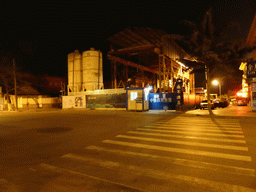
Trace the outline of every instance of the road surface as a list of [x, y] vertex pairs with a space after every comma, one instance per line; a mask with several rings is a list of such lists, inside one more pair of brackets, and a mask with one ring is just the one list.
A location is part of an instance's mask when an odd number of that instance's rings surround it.
[[215, 113], [219, 110], [219, 115], [211, 117], [201, 110], [196, 110], [181, 114], [162, 112], [153, 112], [99, 111], [64, 111], [44, 113], [23, 113], [16, 116], [14, 121], [12, 116], [1, 116], [1, 146], [0, 150], [2, 170], [0, 180], [0, 191], [123, 191], [256, 191], [255, 162], [255, 118], [241, 116], [237, 117], [223, 115], [230, 111], [234, 112], [237, 108], [229, 107], [224, 109], [216, 109]]

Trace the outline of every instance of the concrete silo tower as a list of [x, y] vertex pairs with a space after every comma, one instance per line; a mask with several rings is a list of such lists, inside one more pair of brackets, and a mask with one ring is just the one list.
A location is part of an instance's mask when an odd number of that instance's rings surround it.
[[78, 92], [82, 91], [82, 57], [78, 50], [75, 50], [75, 52], [68, 54], [68, 87], [69, 91], [74, 92]]
[[95, 48], [90, 48], [92, 49], [88, 51], [84, 51], [82, 55], [83, 55], [83, 60], [82, 64], [83, 68], [82, 77], [83, 80], [82, 87], [84, 91], [93, 91], [98, 89], [102, 89], [104, 88], [103, 83], [103, 73], [102, 58], [102, 54], [100, 51], [93, 49]]

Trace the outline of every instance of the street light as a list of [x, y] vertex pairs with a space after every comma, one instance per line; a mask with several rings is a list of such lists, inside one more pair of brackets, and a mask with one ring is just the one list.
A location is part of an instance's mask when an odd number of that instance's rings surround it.
[[220, 100], [221, 98], [221, 84], [216, 80], [212, 81], [212, 84], [215, 85], [219, 85], [219, 90]]

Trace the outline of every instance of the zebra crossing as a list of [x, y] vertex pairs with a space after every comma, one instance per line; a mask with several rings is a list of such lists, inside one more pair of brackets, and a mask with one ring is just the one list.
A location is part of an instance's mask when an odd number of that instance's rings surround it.
[[117, 135], [113, 138], [104, 140], [98, 145], [92, 145], [85, 147], [85, 151], [81, 154], [73, 153], [67, 154], [61, 157], [61, 161], [56, 166], [52, 165], [41, 164], [41, 168], [63, 169], [73, 173], [82, 174], [107, 181], [113, 184], [123, 186], [130, 187], [131, 191], [139, 190], [140, 191], [228, 191], [255, 191], [256, 183], [255, 171], [252, 165], [252, 159], [242, 130], [238, 120], [234, 119], [211, 119], [207, 117], [193, 117], [179, 116], [171, 120], [167, 120], [137, 128], [122, 135]]

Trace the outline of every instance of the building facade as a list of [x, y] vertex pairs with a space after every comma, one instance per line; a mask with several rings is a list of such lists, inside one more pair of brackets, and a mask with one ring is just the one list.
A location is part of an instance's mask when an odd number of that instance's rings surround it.
[[[242, 87], [241, 94], [244, 94], [244, 97], [248, 97], [249, 103], [253, 111], [256, 111], [256, 49], [253, 50], [247, 57], [247, 62], [242, 62], [239, 69], [243, 71], [242, 82]], [[246, 46], [249, 47], [251, 47], [256, 46], [256, 13], [248, 35], [246, 42]]]

